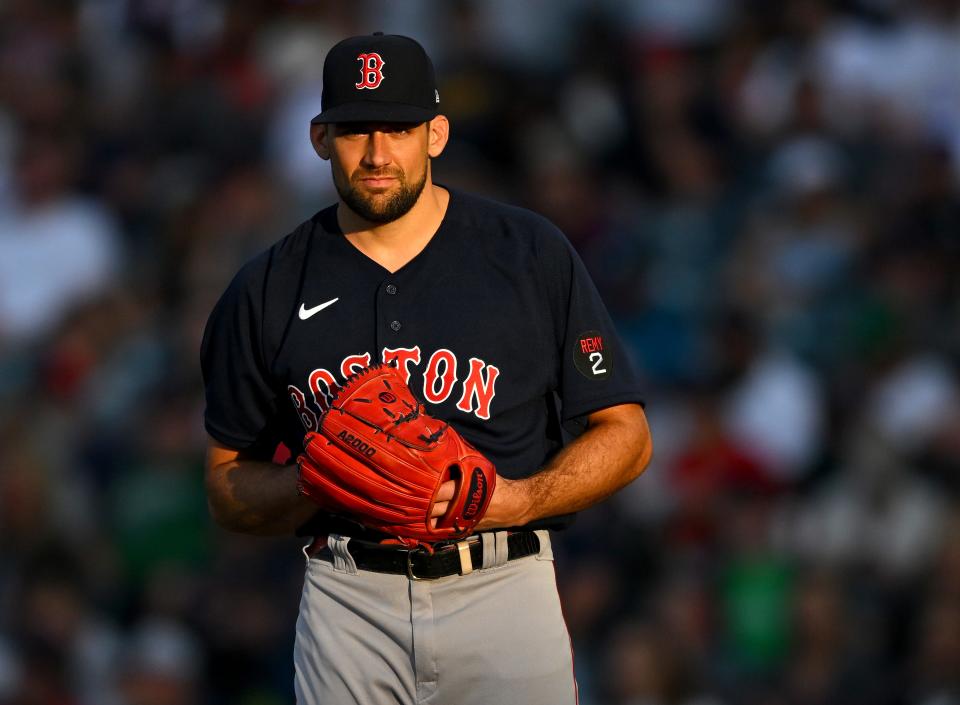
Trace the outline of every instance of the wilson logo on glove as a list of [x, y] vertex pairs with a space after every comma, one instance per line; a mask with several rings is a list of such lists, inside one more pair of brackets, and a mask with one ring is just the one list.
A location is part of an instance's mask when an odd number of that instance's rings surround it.
[[[319, 432], [306, 434], [304, 453], [298, 457], [298, 489], [329, 512], [349, 518], [399, 539], [405, 545], [429, 544], [441, 540], [462, 538], [470, 534], [486, 512], [495, 489], [497, 473], [493, 464], [448, 425], [426, 414], [422, 403], [411, 392], [397, 366], [378, 364], [365, 368], [347, 379], [319, 421]], [[457, 487], [445, 513], [437, 518], [430, 517], [441, 485], [451, 479]]]
[[480, 510], [485, 504], [487, 496], [487, 487], [486, 478], [482, 469], [476, 466], [471, 474], [468, 493], [469, 497], [469, 503], [464, 510], [463, 515], [465, 519], [472, 519]]

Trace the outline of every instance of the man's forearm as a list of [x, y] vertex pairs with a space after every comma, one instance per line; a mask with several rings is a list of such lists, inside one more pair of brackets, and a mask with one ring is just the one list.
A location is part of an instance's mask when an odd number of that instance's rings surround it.
[[216, 466], [208, 471], [206, 484], [209, 508], [216, 522], [228, 530], [260, 535], [293, 535], [295, 531], [318, 511], [317, 505], [297, 492], [297, 465], [282, 466], [268, 462], [236, 459]]
[[478, 528], [483, 529], [522, 525], [537, 519], [580, 511], [606, 498], [639, 476], [650, 460], [652, 449], [649, 432], [642, 410], [638, 407], [607, 419], [599, 420], [565, 448], [541, 472], [522, 480], [500, 478], [490, 509]]

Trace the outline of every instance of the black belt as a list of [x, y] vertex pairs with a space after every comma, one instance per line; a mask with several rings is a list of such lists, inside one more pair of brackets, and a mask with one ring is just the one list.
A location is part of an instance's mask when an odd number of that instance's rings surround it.
[[[422, 548], [410, 550], [394, 546], [351, 540], [346, 547], [359, 569], [382, 573], [403, 574], [413, 579], [435, 579], [452, 575], [467, 573], [482, 566], [483, 544], [478, 535], [459, 542], [438, 545], [432, 554]], [[540, 548], [539, 537], [532, 531], [510, 533], [507, 538], [508, 561], [539, 553]], [[329, 562], [333, 561], [333, 554], [328, 546], [315, 553], [315, 557]]]

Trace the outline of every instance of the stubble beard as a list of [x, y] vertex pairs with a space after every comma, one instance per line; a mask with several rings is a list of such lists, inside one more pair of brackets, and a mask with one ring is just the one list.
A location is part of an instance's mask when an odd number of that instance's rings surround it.
[[[389, 176], [397, 178], [397, 184], [393, 191], [370, 194], [363, 191], [355, 181], [360, 181], [357, 171], [347, 183], [341, 178], [334, 178], [334, 184], [341, 199], [353, 212], [368, 222], [379, 224], [387, 223], [398, 219], [410, 211], [419, 198], [426, 184], [427, 172], [426, 167], [420, 179], [414, 183], [408, 182], [403, 171], [385, 173], [381, 176]], [[363, 176], [373, 176], [382, 174], [363, 174]]]

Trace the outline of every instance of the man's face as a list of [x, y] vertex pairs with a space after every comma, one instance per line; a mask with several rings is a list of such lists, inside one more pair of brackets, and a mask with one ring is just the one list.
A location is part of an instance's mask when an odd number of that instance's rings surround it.
[[428, 123], [415, 124], [399, 123], [352, 123], [329, 125], [328, 142], [334, 184], [342, 200], [359, 216], [372, 223], [385, 223], [393, 221], [407, 213], [417, 201], [425, 185], [428, 173]]

